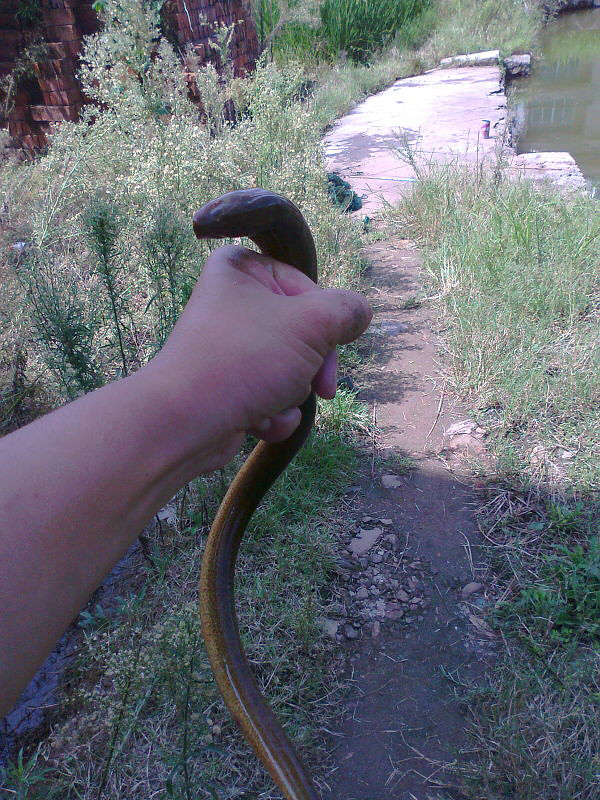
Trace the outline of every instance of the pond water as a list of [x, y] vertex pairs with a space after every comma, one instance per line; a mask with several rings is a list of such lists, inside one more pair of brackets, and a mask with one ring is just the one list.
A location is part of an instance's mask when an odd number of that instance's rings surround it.
[[600, 8], [564, 14], [548, 25], [543, 34], [541, 45], [542, 58], [538, 59], [530, 78], [517, 82], [516, 109], [519, 131], [518, 152], [566, 151], [572, 154], [586, 178], [594, 187], [596, 196], [600, 191]]

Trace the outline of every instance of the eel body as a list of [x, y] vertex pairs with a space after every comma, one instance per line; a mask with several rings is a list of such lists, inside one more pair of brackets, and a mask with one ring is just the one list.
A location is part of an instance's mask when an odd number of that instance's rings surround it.
[[[241, 644], [235, 610], [234, 583], [236, 558], [247, 523], [265, 494], [302, 446], [313, 425], [316, 403], [313, 392], [301, 407], [301, 423], [289, 439], [278, 443], [260, 442], [253, 450], [231, 484], [218, 511], [209, 534], [202, 562], [200, 582], [200, 612], [203, 635], [215, 679], [230, 712], [258, 757], [288, 800], [320, 800], [315, 788], [292, 745], [260, 691]], [[316, 253], [312, 235], [299, 209], [286, 198], [262, 189], [248, 189], [229, 193], [212, 201], [195, 213], [193, 221], [195, 235], [200, 239], [243, 237], [250, 238], [264, 254], [298, 268], [316, 282], [317, 276]]]

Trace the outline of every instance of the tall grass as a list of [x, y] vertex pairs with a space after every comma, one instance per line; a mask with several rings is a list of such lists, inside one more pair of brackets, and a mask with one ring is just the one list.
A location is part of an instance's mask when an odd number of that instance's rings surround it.
[[341, 57], [348, 58], [355, 63], [368, 63], [400, 33], [406, 44], [412, 44], [418, 37], [417, 30], [425, 11], [431, 7], [431, 0], [328, 0], [292, 3], [286, 0], [257, 0], [254, 7], [259, 36], [264, 45], [274, 45], [274, 50], [278, 58], [286, 60], [292, 56], [310, 63], [320, 60], [332, 62]]
[[[108, 0], [105, 30], [87, 40], [81, 72], [86, 92], [98, 102], [79, 123], [65, 123], [54, 134], [47, 153], [31, 164], [9, 165], [1, 172], [4, 224], [0, 245], [0, 270], [6, 278], [0, 318], [7, 379], [21, 393], [24, 370], [44, 387], [47, 405], [56, 405], [130, 372], [151, 358], [171, 331], [210, 249], [195, 240], [190, 223], [194, 210], [227, 190], [259, 185], [287, 195], [301, 207], [316, 238], [322, 285], [343, 287], [359, 285], [358, 227], [331, 204], [321, 158], [320, 131], [313, 106], [299, 100], [305, 76], [298, 65], [280, 69], [264, 60], [248, 80], [224, 82], [211, 69], [192, 64], [204, 101], [205, 125], [188, 99], [179, 61], [141, 0]], [[248, 790], [270, 794], [271, 785], [234, 730], [214, 688], [197, 623], [197, 570], [207, 526], [229, 473], [196, 480], [172, 502], [172, 522], [148, 529], [147, 562], [140, 557], [132, 583], [122, 586], [122, 600], [96, 601], [80, 618], [79, 659], [48, 734], [41, 742], [25, 743], [25, 754], [0, 775], [0, 795], [36, 797], [120, 798], [234, 796]], [[322, 765], [316, 728], [336, 712], [331, 647], [324, 639], [315, 620], [328, 599], [328, 568], [333, 562], [333, 524], [328, 515], [352, 470], [354, 449], [347, 434], [361, 414], [351, 394], [324, 413], [307, 448], [258, 515], [245, 543], [240, 572], [241, 628], [259, 679], [303, 751]], [[237, 112], [223, 116], [224, 100]]]
[[489, 173], [478, 168], [426, 167], [414, 191], [391, 217], [392, 225], [423, 246], [425, 270], [441, 299], [446, 321], [447, 369], [456, 391], [468, 397], [479, 422], [488, 432], [489, 451], [496, 457], [496, 469], [482, 468], [480, 482], [486, 484], [479, 514], [491, 566], [489, 620], [502, 631], [506, 647], [484, 682], [466, 694], [474, 746], [456, 773], [468, 797], [532, 799], [542, 796], [564, 800], [597, 798], [600, 749], [598, 691], [600, 583], [596, 490], [600, 482], [597, 437], [600, 420], [600, 362], [598, 349], [600, 234], [597, 203], [582, 195], [564, 195], [509, 178], [500, 165]]
[[[600, 227], [595, 203], [584, 196], [565, 197], [554, 191], [540, 191], [527, 181], [514, 182], [499, 174], [450, 168], [430, 171], [400, 208], [396, 217], [406, 234], [417, 237], [425, 246], [426, 268], [439, 290], [452, 323], [448, 336], [451, 372], [457, 388], [475, 398], [481, 407], [495, 410], [497, 438], [507, 463], [536, 481], [561, 489], [591, 490], [598, 475], [593, 431], [597, 425], [598, 373], [597, 325], [598, 321], [598, 264], [600, 260]], [[575, 452], [578, 457], [561, 456]]]
[[357, 62], [366, 62], [373, 53], [390, 43], [396, 34], [429, 6], [428, 0], [365, 0], [324, 0], [320, 8], [322, 28], [330, 53], [334, 56], [342, 52], [347, 53], [351, 59]]

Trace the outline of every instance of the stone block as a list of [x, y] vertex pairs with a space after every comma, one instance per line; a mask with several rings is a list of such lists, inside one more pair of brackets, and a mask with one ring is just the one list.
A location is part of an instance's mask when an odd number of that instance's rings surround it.
[[503, 62], [506, 76], [510, 78], [520, 77], [529, 75], [531, 68], [531, 54], [526, 54], [512, 55], [505, 58]]
[[477, 53], [465, 54], [455, 56], [447, 58], [441, 60], [440, 66], [445, 67], [478, 66], [493, 66], [499, 63], [500, 58], [500, 54], [499, 50], [491, 50]]

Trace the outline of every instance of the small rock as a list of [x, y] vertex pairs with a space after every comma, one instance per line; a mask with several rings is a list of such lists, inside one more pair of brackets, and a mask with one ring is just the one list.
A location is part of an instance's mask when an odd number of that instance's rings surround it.
[[381, 599], [376, 602], [375, 607], [375, 615], [381, 618], [384, 618], [386, 613], [386, 605], [385, 600]]
[[213, 735], [215, 736], [219, 736], [221, 735], [222, 729], [220, 725], [216, 724], [214, 724], [211, 729]]
[[177, 513], [175, 507], [169, 505], [165, 506], [157, 512], [156, 516], [161, 522], [165, 522], [167, 525], [176, 526], [177, 522]]
[[397, 538], [395, 534], [388, 534], [384, 537], [384, 541], [385, 541], [392, 545], [392, 546], [396, 544], [397, 540]]
[[391, 519], [385, 518], [387, 519], [380, 519], [379, 521], [381, 525], [385, 526], [389, 526], [393, 524], [393, 523], [392, 519]]
[[479, 591], [482, 587], [482, 583], [471, 582], [462, 587], [461, 593], [462, 599], [467, 599], [471, 595]]
[[380, 594], [380, 590], [375, 586], [371, 586], [369, 590], [371, 595], [376, 596], [377, 596]]
[[339, 622], [335, 620], [328, 618], [320, 618], [316, 621], [318, 621], [319, 626], [324, 632], [328, 636], [335, 639], [339, 626]]
[[468, 419], [454, 423], [445, 430], [445, 437], [453, 437], [462, 434], [471, 434], [477, 427], [477, 423], [472, 419]]
[[369, 530], [365, 529], [361, 529], [357, 537], [353, 538], [350, 542], [348, 548], [353, 555], [358, 556], [364, 555], [370, 548], [374, 546], [383, 532], [383, 529], [379, 527], [374, 528]]
[[360, 492], [360, 486], [350, 486], [345, 489], [345, 493], [348, 494], [356, 493]]
[[576, 453], [572, 451], [564, 450], [561, 453], [561, 458], [565, 460], [573, 459], [575, 457]]
[[508, 77], [517, 77], [529, 75], [531, 68], [531, 55], [527, 53], [525, 54], [512, 55], [505, 58], [503, 62]]
[[402, 484], [402, 480], [398, 476], [391, 474], [384, 474], [381, 479], [382, 486], [387, 489], [392, 489], [400, 487]]
[[380, 623], [379, 621], [375, 620], [373, 623], [371, 635], [374, 639], [379, 637], [381, 628]]
[[469, 614], [469, 619], [478, 632], [484, 636], [491, 639], [495, 638], [495, 635], [493, 631], [485, 621], [481, 618], [477, 616]]
[[356, 595], [357, 599], [362, 600], [366, 599], [369, 597], [369, 593], [367, 589], [365, 587], [361, 587], [357, 592]]
[[530, 456], [530, 461], [533, 465], [542, 464], [547, 460], [548, 454], [546, 450], [543, 446], [539, 445], [532, 449]]
[[380, 554], [376, 553], [371, 556], [371, 561], [374, 563], [381, 563], [383, 560], [383, 556]]
[[354, 640], [358, 638], [359, 634], [353, 626], [347, 623], [344, 627], [344, 633], [347, 639]]
[[374, 521], [374, 518], [370, 516], [367, 515], [362, 517], [362, 522], [364, 523], [368, 523]]
[[421, 604], [421, 598], [412, 598], [410, 602], [411, 606], [417, 606]]
[[407, 603], [410, 601], [410, 595], [404, 590], [402, 589], [398, 590], [398, 591], [396, 595], [398, 599], [402, 602]]
[[409, 586], [412, 590], [414, 590], [418, 587], [419, 583], [418, 579], [413, 576], [410, 576], [407, 582]]
[[460, 450], [465, 451], [469, 454], [477, 456], [485, 452], [485, 445], [476, 437], [471, 434], [460, 434], [451, 439], [448, 445], [448, 450]]
[[388, 609], [386, 611], [386, 618], [392, 621], [396, 621], [400, 619], [404, 616], [404, 610], [400, 606], [394, 605], [394, 607], [388, 606]]
[[398, 589], [399, 585], [399, 581], [396, 579], [391, 579], [390, 581], [390, 585], [392, 589]]

